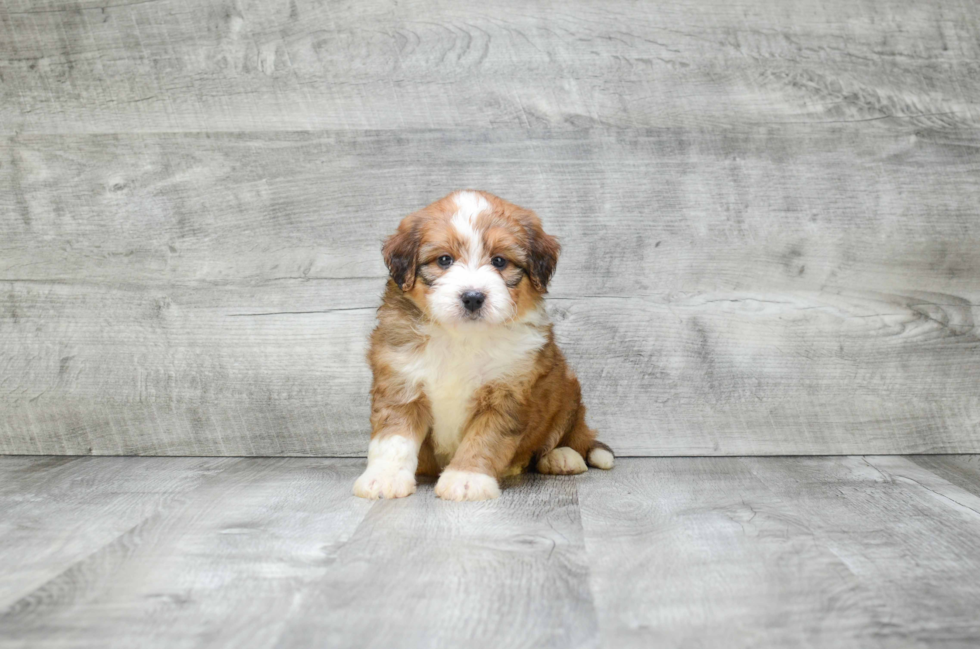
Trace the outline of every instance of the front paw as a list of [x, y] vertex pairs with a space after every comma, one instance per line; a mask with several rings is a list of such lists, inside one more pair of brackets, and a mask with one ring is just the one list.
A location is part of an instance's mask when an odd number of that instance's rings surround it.
[[406, 497], [416, 492], [416, 481], [414, 475], [409, 471], [401, 468], [381, 467], [369, 467], [365, 471], [355, 482], [353, 489], [353, 495], [369, 499], [376, 499], [383, 498], [388, 499]]
[[500, 494], [498, 482], [494, 477], [482, 473], [454, 470], [446, 470], [441, 475], [435, 487], [435, 492], [437, 496], [445, 500], [458, 501], [478, 501], [498, 498]]

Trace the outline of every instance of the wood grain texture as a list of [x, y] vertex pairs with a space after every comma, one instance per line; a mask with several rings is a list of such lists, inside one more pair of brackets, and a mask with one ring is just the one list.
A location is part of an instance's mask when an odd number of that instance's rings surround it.
[[167, 458], [160, 460], [137, 458], [115, 461], [95, 461], [89, 458], [32, 457], [28, 458], [0, 458], [0, 551], [3, 565], [0, 577], [0, 609], [6, 609], [20, 599], [29, 597], [75, 565], [85, 561], [122, 535], [128, 533], [159, 512], [180, 502], [191, 491], [236, 460], [225, 458]]
[[514, 130], [345, 133], [25, 135], [8, 138], [0, 165], [0, 445], [2, 453], [218, 455], [360, 455], [366, 450], [368, 373], [362, 354], [385, 277], [378, 246], [402, 216], [453, 187], [480, 186], [536, 209], [566, 248], [549, 298], [561, 341], [583, 382], [592, 422], [621, 455], [980, 452], [980, 346], [974, 318], [980, 299], [980, 139], [973, 129], [898, 130], [874, 122], [831, 126], [799, 124], [740, 130], [670, 129], [533, 132]]
[[[26, 594], [0, 587], [0, 646], [5, 647], [253, 647], [274, 645], [306, 585], [318, 579], [336, 559], [336, 553], [371, 507], [367, 502], [350, 496], [350, 486], [362, 467], [361, 462], [302, 459], [224, 459], [221, 471], [198, 484], [197, 488], [126, 529], [116, 529], [115, 536], [69, 565], [57, 566], [41, 560], [20, 570], [34, 578], [45, 578]], [[41, 548], [50, 554], [62, 543], [67, 531], [60, 527], [59, 509], [68, 505], [64, 493], [39, 495], [28, 486], [19, 495], [34, 500], [34, 512], [14, 511], [9, 525], [26, 528], [19, 535], [2, 539], [0, 550], [4, 560]], [[89, 477], [102, 492], [141, 490], [155, 483], [159, 489], [180, 477], [173, 458], [106, 458], [85, 465], [104, 469], [101, 477]], [[86, 502], [86, 528], [92, 534], [109, 535], [100, 525], [113, 519], [119, 505], [104, 498]], [[135, 478], [120, 472], [155, 466], [150, 476]]]
[[961, 472], [961, 487], [919, 463], [975, 464], [977, 456], [913, 458], [873, 457], [620, 459], [616, 468], [575, 477], [531, 476], [507, 483], [499, 500], [475, 505], [439, 502], [428, 483], [406, 500], [372, 502], [351, 497], [350, 487], [364, 460], [288, 458], [209, 459], [173, 458], [0, 458], [0, 504], [5, 505], [0, 560], [14, 578], [0, 577], [0, 647], [7, 648], [295, 648], [316, 646], [415, 647], [648, 647], [652, 646], [801, 647], [974, 647], [980, 640], [980, 494], [978, 475]]
[[980, 602], [980, 557], [975, 540], [980, 529], [980, 498], [901, 457], [840, 458], [678, 458], [623, 461], [607, 475], [591, 471], [579, 486], [582, 518], [600, 627], [607, 646], [968, 647], [980, 642], [980, 625], [975, 614]]
[[914, 463], [941, 477], [947, 481], [975, 495], [980, 497], [980, 456], [974, 455], [944, 455], [940, 456], [912, 456], [908, 458]]
[[687, 1], [638, 3], [627, 0], [493, 3], [410, 0], [402, 2], [182, 2], [167, 0], [132, 2], [7, 0], [0, 8], [0, 124], [5, 133], [53, 132], [314, 130], [519, 127], [562, 129], [613, 126], [621, 128], [885, 120], [902, 125], [935, 127], [976, 126], [980, 120], [980, 41], [977, 30], [980, 10], [975, 2], [894, 0], [760, 0], [746, 3]]
[[500, 499], [479, 504], [443, 502], [435, 497], [432, 484], [421, 485], [414, 497], [376, 504], [338, 556], [337, 567], [311, 588], [293, 614], [279, 644], [284, 647], [345, 646], [355, 637], [361, 646], [375, 648], [396, 646], [415, 647], [595, 647], [598, 632], [588, 580], [589, 568], [585, 553], [574, 478], [533, 475], [506, 482]]

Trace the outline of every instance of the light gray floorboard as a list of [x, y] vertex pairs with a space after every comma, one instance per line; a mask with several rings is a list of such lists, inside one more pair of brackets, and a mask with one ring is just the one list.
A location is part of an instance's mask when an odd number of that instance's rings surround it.
[[[75, 503], [89, 530], [71, 522], [71, 536], [91, 535], [93, 548], [73, 553], [25, 589], [25, 580], [0, 580], [0, 647], [133, 647], [485, 646], [970, 647], [980, 642], [980, 546], [980, 495], [931, 471], [916, 458], [885, 457], [621, 459], [615, 470], [568, 478], [531, 476], [509, 483], [497, 502], [455, 505], [438, 501], [427, 483], [409, 500], [367, 503], [349, 495], [362, 460], [105, 458], [70, 459], [0, 458], [0, 499], [34, 505], [4, 509], [0, 559], [5, 568], [32, 550], [52, 557], [63, 549], [65, 516]], [[163, 491], [177, 491], [196, 470], [199, 480], [165, 503], [148, 504]], [[127, 529], [118, 522], [121, 512], [134, 508], [146, 517]], [[926, 459], [929, 463], [972, 466], [976, 456]], [[977, 480], [964, 470], [959, 480]]]
[[[294, 459], [221, 459], [224, 468], [181, 498], [109, 537], [104, 544], [52, 575], [46, 561], [35, 564], [48, 579], [26, 595], [17, 591], [14, 602], [5, 596], [0, 619], [0, 647], [271, 647], [306, 585], [323, 574], [371, 505], [350, 495], [350, 486], [361, 468], [361, 461]], [[57, 509], [64, 498], [27, 491], [22, 496], [36, 502], [33, 515], [14, 513], [7, 521], [17, 528], [32, 527], [0, 545], [5, 566], [11, 553], [58, 546], [64, 535]], [[109, 458], [86, 461], [107, 471], [93, 482], [109, 493], [142, 487], [147, 477], [131, 479], [111, 474], [114, 469], [156, 465], [159, 473], [174, 472], [173, 463], [187, 460]], [[114, 511], [109, 507], [105, 515], [90, 512], [85, 522], [94, 534]]]
[[534, 476], [510, 482], [498, 501], [462, 506], [437, 500], [431, 485], [423, 485], [415, 497], [377, 504], [338, 556], [336, 567], [310, 589], [294, 613], [278, 647], [344, 646], [357, 637], [359, 647], [393, 647], [592, 647], [597, 643], [597, 631], [578, 507], [575, 478]]
[[975, 130], [886, 128], [863, 123], [840, 125], [795, 124], [738, 130], [695, 128], [550, 132], [521, 131], [17, 136], [3, 148], [0, 181], [0, 452], [42, 454], [359, 455], [366, 450], [369, 376], [363, 352], [385, 276], [378, 245], [403, 215], [455, 187], [481, 186], [536, 209], [566, 246], [550, 296], [560, 339], [582, 379], [592, 422], [620, 454], [791, 454], [980, 452], [979, 342], [974, 317], [980, 298], [980, 141]]
[[137, 528], [146, 520], [162, 511], [180, 504], [191, 492], [237, 460], [221, 458], [170, 458], [164, 459], [122, 458], [115, 461], [87, 458], [31, 458], [0, 458], [0, 554], [3, 558], [0, 573], [0, 608], [6, 608], [21, 598], [28, 598], [77, 564], [88, 561], [108, 544]]
[[944, 455], [942, 456], [911, 456], [910, 460], [947, 480], [957, 486], [980, 497], [980, 455]]
[[66, 132], [470, 128], [501, 126], [556, 129], [714, 125], [732, 127], [806, 121], [882, 120], [919, 127], [977, 125], [980, 120], [978, 3], [960, 0], [800, 0], [633, 2], [629, 0], [483, 3], [474, 0], [326, 3], [309, 0], [228, 4], [220, 0], [131, 2], [6, 0], [0, 7], [0, 123], [2, 132]]
[[687, 646], [966, 647], [980, 643], [980, 622], [974, 612], [980, 607], [980, 554], [976, 540], [980, 531], [980, 498], [903, 458], [679, 458], [622, 461], [610, 474], [589, 473], [580, 486], [582, 516], [600, 630], [609, 647]]

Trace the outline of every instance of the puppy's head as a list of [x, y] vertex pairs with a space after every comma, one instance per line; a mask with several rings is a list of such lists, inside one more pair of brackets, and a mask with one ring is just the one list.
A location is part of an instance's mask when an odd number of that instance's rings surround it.
[[540, 220], [532, 211], [526, 210], [485, 192], [460, 190], [403, 219], [396, 233], [387, 239], [382, 249], [392, 281], [429, 316], [447, 326], [489, 326], [519, 319], [539, 302], [553, 274], [560, 251], [557, 240], [543, 231]]

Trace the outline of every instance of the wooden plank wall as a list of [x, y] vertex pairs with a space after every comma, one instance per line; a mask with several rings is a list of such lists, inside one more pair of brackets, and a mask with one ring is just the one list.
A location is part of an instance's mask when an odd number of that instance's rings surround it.
[[593, 423], [621, 455], [680, 455], [980, 452], [980, 339], [975, 325], [980, 289], [980, 4], [962, 1], [850, 0], [462, 2], [250, 2], [170, 0], [131, 3], [1, 0], [0, 5], [0, 454], [359, 455], [366, 449], [369, 374], [362, 356], [385, 275], [378, 244], [403, 215], [456, 188], [480, 187], [537, 210], [566, 247], [550, 297], [561, 340], [582, 379]]

